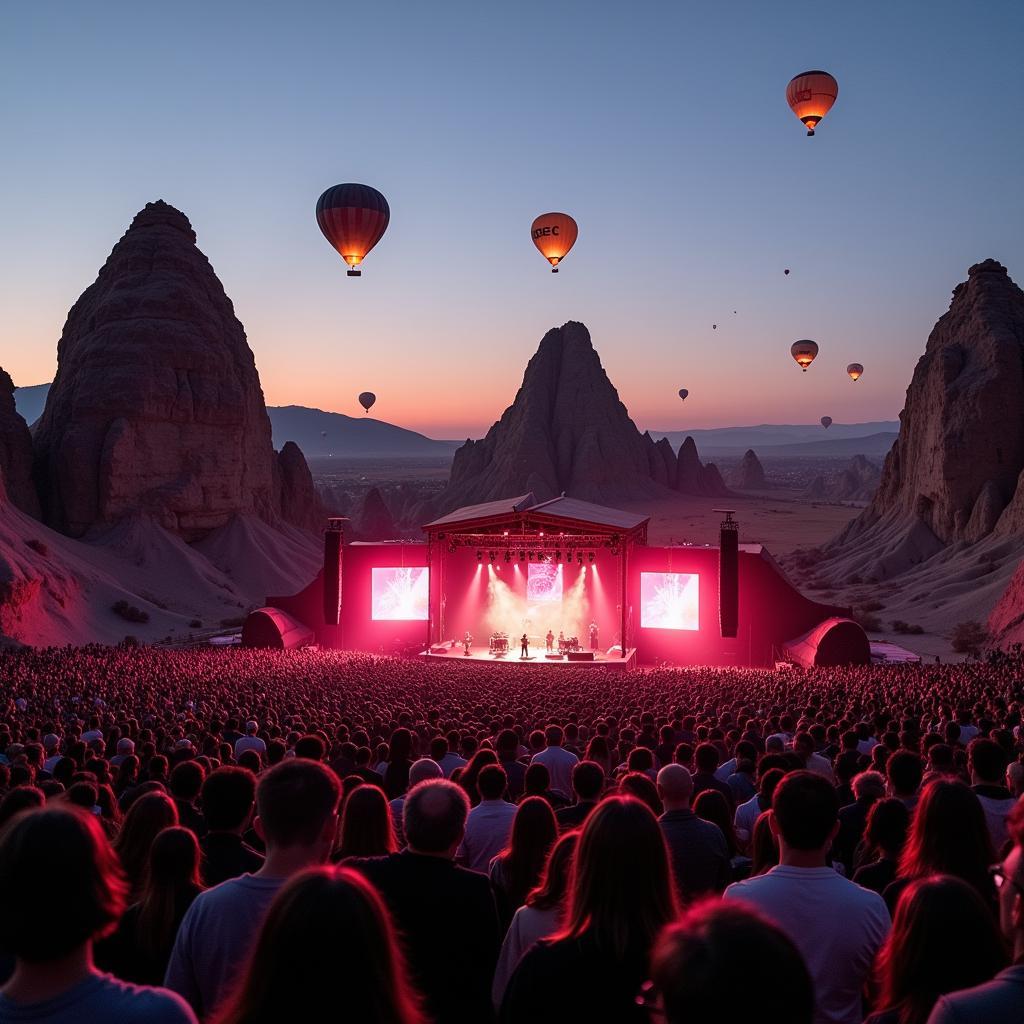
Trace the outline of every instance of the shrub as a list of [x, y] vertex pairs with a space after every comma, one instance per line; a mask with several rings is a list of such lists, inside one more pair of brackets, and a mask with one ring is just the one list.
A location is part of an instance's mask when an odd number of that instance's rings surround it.
[[974, 620], [969, 620], [957, 624], [952, 631], [951, 644], [954, 651], [958, 653], [965, 653], [978, 656], [981, 648], [989, 639], [987, 631], [982, 624]]
[[914, 624], [910, 624], [902, 620], [893, 620], [892, 625], [893, 631], [900, 634], [915, 635], [923, 634], [924, 630], [920, 625]]
[[126, 600], [122, 599], [112, 605], [112, 611], [127, 621], [139, 623], [145, 623], [149, 621], [149, 613], [130, 604]]
[[871, 600], [864, 602], [859, 606], [863, 612], [873, 612], [882, 610], [886, 607], [883, 602], [876, 600]]
[[876, 632], [881, 630], [882, 626], [881, 620], [875, 615], [862, 609], [854, 609], [854, 620], [867, 632]]

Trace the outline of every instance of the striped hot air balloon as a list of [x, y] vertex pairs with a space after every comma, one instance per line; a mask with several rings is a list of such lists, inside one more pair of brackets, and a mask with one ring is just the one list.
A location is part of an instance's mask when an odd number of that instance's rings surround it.
[[531, 236], [537, 248], [550, 264], [553, 273], [557, 273], [559, 263], [571, 249], [577, 240], [579, 226], [569, 214], [553, 212], [536, 217], [531, 227]]
[[855, 382], [863, 375], [864, 371], [863, 365], [858, 363], [850, 363], [848, 366], [846, 371], [850, 378]]
[[820, 70], [805, 71], [794, 77], [788, 84], [786, 94], [787, 101], [794, 113], [807, 126], [807, 136], [814, 136], [816, 126], [833, 106], [838, 94], [838, 83], [832, 75]]
[[807, 339], [794, 342], [791, 347], [791, 355], [801, 368], [805, 372], [818, 354], [819, 348], [815, 341]]
[[390, 210], [386, 199], [380, 192], [370, 186], [346, 182], [329, 188], [319, 198], [316, 208], [316, 220], [323, 234], [349, 266], [348, 276], [360, 276], [359, 265], [384, 234], [390, 220]]

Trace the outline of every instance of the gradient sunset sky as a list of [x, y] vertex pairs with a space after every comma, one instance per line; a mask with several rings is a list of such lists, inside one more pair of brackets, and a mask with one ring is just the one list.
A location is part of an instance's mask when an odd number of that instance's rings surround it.
[[[20, 386], [51, 380], [63, 319], [139, 208], [161, 197], [188, 214], [248, 333], [269, 405], [299, 404], [359, 415], [358, 392], [377, 392], [374, 416], [440, 437], [480, 436], [513, 398], [526, 363], [546, 329], [572, 319], [586, 323], [613, 383], [641, 430], [765, 423], [894, 419], [927, 334], [971, 264], [993, 256], [1024, 282], [1024, 2], [776, 2], [413, 3], [53, 2], [4, 5], [0, 17], [0, 215], [0, 362]], [[315, 226], [314, 205], [323, 188], [345, 180], [371, 184], [387, 195], [392, 225], [354, 280]], [[812, 140], [785, 104], [785, 85], [795, 73], [821, 67], [837, 76], [840, 98]], [[554, 276], [529, 239], [531, 219], [548, 210], [568, 211], [580, 224], [579, 242]], [[805, 336], [819, 341], [822, 353], [807, 375], [788, 357], [790, 343]], [[854, 359], [867, 367], [856, 386], [843, 373]]]

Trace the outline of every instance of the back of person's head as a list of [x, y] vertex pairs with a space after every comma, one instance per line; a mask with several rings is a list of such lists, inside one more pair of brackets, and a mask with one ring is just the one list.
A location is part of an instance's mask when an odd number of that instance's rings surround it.
[[323, 839], [326, 831], [333, 832], [341, 791], [337, 776], [322, 764], [297, 758], [284, 761], [265, 772], [260, 778], [256, 788], [257, 826], [269, 847], [312, 846]]
[[553, 910], [562, 908], [568, 893], [574, 857], [577, 848], [580, 832], [576, 829], [563, 834], [551, 849], [546, 860], [543, 874], [536, 888], [529, 893], [526, 900], [527, 905], [539, 910]]
[[256, 777], [244, 768], [225, 766], [216, 769], [208, 775], [203, 784], [201, 792], [204, 819], [210, 831], [234, 831], [247, 825], [253, 809], [256, 790]]
[[646, 804], [655, 816], [659, 816], [663, 813], [664, 807], [656, 785], [646, 773], [634, 772], [628, 772], [619, 779], [618, 791], [623, 795], [633, 797]]
[[703, 773], [712, 773], [718, 768], [720, 760], [720, 755], [718, 749], [711, 743], [702, 743], [697, 746], [694, 757], [697, 770]]
[[507, 786], [507, 777], [505, 771], [500, 765], [490, 764], [482, 768], [477, 778], [477, 790], [482, 800], [497, 800], [502, 798]]
[[170, 773], [169, 788], [172, 795], [180, 800], [193, 801], [200, 793], [205, 776], [204, 768], [194, 760], [179, 762]]
[[550, 787], [550, 773], [545, 765], [540, 762], [533, 762], [528, 766], [524, 778], [524, 792], [529, 795], [544, 795]]
[[200, 851], [196, 837], [191, 830], [180, 826], [170, 826], [160, 831], [152, 841], [145, 885], [146, 890], [194, 885], [199, 886], [199, 869]]
[[88, 812], [68, 805], [26, 811], [11, 820], [0, 835], [0, 892], [4, 892], [4, 913], [13, 924], [6, 929], [5, 950], [31, 963], [44, 963], [63, 958], [90, 940], [100, 938], [113, 931], [125, 907], [129, 887], [118, 859], [111, 848], [96, 817]]
[[923, 776], [923, 762], [919, 755], [911, 751], [901, 750], [891, 755], [886, 762], [886, 773], [894, 795], [908, 797], [916, 794], [921, 784]]
[[584, 760], [575, 765], [572, 772], [572, 788], [579, 801], [588, 802], [597, 800], [604, 786], [605, 779], [603, 770], [600, 765], [592, 761]]
[[852, 787], [855, 798], [874, 801], [885, 796], [886, 786], [886, 779], [880, 772], [869, 770], [857, 774], [852, 781]]
[[46, 796], [40, 788], [33, 786], [21, 786], [8, 791], [0, 802], [0, 828], [20, 812], [41, 807], [46, 803]]
[[436, 762], [440, 761], [448, 754], [449, 750], [448, 740], [442, 736], [436, 736], [431, 741], [429, 747], [429, 757]]
[[394, 852], [397, 848], [390, 808], [384, 792], [377, 785], [365, 784], [356, 788], [345, 801], [342, 816], [338, 849], [339, 858], [378, 856]]
[[786, 770], [780, 767], [774, 767], [765, 771], [761, 771], [758, 778], [758, 793], [760, 797], [770, 805], [774, 798], [774, 794], [779, 784], [786, 775]]
[[629, 771], [646, 772], [653, 768], [654, 760], [652, 752], [647, 747], [635, 747], [629, 754], [627, 760], [627, 767]]
[[891, 857], [897, 857], [904, 847], [910, 821], [910, 813], [904, 803], [896, 798], [885, 798], [877, 801], [869, 810], [865, 830], [865, 838], [872, 849], [882, 852]]
[[700, 818], [717, 826], [725, 837], [730, 857], [736, 854], [736, 840], [730, 807], [724, 795], [716, 789], [706, 789], [699, 794], [693, 805], [693, 811]]
[[839, 802], [835, 789], [826, 779], [809, 771], [796, 771], [785, 776], [775, 790], [772, 802], [773, 823], [783, 843], [796, 850], [811, 851], [822, 849], [833, 837], [838, 823]]
[[409, 847], [415, 852], [438, 854], [454, 853], [463, 836], [469, 809], [469, 801], [462, 787], [443, 779], [423, 781], [410, 790], [403, 805], [403, 831]]
[[519, 747], [519, 738], [516, 732], [512, 729], [507, 728], [500, 731], [496, 739], [496, 749], [503, 760], [514, 759]]
[[980, 783], [997, 784], [1002, 783], [1007, 763], [1007, 755], [1001, 746], [993, 740], [977, 736], [968, 746], [968, 762], [971, 773]]
[[444, 774], [443, 770], [437, 762], [431, 758], [423, 757], [413, 762], [409, 771], [409, 789], [423, 781], [442, 778]]
[[560, 746], [564, 740], [564, 734], [563, 730], [560, 726], [552, 724], [547, 727], [544, 732], [545, 741], [548, 746]]
[[[988, 982], [1006, 963], [1006, 952], [994, 915], [975, 889], [960, 879], [947, 875], [933, 875], [913, 882], [902, 892], [895, 912], [892, 928], [879, 954], [877, 965], [880, 987], [880, 1009], [899, 1009], [901, 1022], [924, 1024], [940, 995]], [[951, 940], [950, 926], [955, 927], [955, 941]]]
[[114, 842], [115, 849], [134, 890], [138, 889], [144, 879], [152, 843], [157, 834], [164, 829], [179, 824], [177, 809], [173, 801], [166, 794], [154, 791], [144, 794], [132, 803], [122, 823], [121, 828]]
[[652, 954], [650, 1002], [660, 1007], [666, 1024], [688, 1024], [698, 1021], [720, 1024], [750, 1024], [757, 1021], [810, 1024], [814, 1016], [813, 984], [800, 952], [784, 931], [755, 911], [739, 904], [708, 900], [690, 907], [677, 922], [668, 925], [660, 934]]
[[779, 863], [779, 847], [771, 826], [772, 815], [770, 811], [763, 811], [756, 820], [751, 835], [751, 877], [763, 874]]
[[661, 768], [657, 777], [657, 787], [659, 795], [666, 806], [671, 810], [688, 806], [692, 795], [693, 786], [692, 777], [688, 769], [677, 763], [670, 763]]
[[660, 826], [651, 810], [638, 800], [628, 797], [608, 797], [590, 813], [584, 826], [575, 858], [570, 900], [564, 934], [568, 937], [587, 935], [606, 953], [622, 958], [630, 952], [646, 955], [661, 927], [676, 916], [676, 899], [667, 850]]
[[320, 736], [313, 734], [303, 735], [295, 744], [294, 751], [296, 757], [320, 762], [324, 760], [326, 752], [326, 746]]
[[281, 889], [270, 906], [249, 963], [218, 1022], [222, 1024], [247, 1024], [251, 1021], [315, 1020], [323, 1016], [324, 1006], [340, 1005], [343, 1018], [361, 1024], [422, 1024], [419, 999], [407, 980], [408, 972], [385, 905], [371, 885], [356, 870], [321, 867], [300, 872]]

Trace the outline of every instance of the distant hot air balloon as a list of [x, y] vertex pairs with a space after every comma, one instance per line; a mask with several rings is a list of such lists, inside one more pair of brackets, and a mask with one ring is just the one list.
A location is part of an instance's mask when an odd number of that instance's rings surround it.
[[784, 275], [788, 276], [790, 273], [789, 267], [784, 270]]
[[846, 371], [850, 378], [855, 382], [863, 375], [864, 369], [863, 365], [856, 363], [850, 363], [847, 368]]
[[717, 330], [717, 324], [713, 324], [712, 326], [713, 330]]
[[833, 422], [832, 418], [828, 416], [823, 416], [820, 421], [822, 426], [827, 430], [831, 426]]
[[390, 210], [386, 199], [380, 192], [370, 186], [346, 182], [329, 188], [319, 198], [316, 208], [316, 220], [323, 234], [349, 266], [348, 276], [360, 276], [359, 265], [384, 234], [390, 220]]
[[531, 227], [531, 236], [537, 248], [550, 264], [553, 273], [558, 273], [558, 265], [575, 244], [578, 234], [578, 225], [569, 214], [553, 212], [536, 217]]
[[814, 136], [816, 126], [833, 106], [838, 94], [838, 83], [831, 74], [818, 70], [804, 72], [794, 77], [787, 86], [786, 95], [787, 101], [794, 113], [807, 126], [807, 136]]
[[688, 389], [683, 388], [679, 390], [678, 395], [681, 400], [685, 400], [689, 395]]
[[812, 340], [805, 339], [794, 342], [791, 348], [791, 354], [805, 373], [817, 355], [819, 350], [818, 345]]
[[326, 438], [327, 434], [326, 430], [321, 432], [321, 437], [324, 438]]
[[376, 398], [375, 394], [370, 392], [363, 392], [357, 397], [360, 404], [364, 409], [367, 414], [371, 407], [375, 404]]

